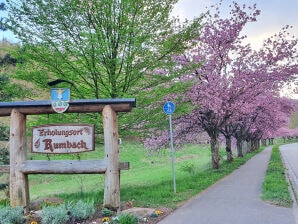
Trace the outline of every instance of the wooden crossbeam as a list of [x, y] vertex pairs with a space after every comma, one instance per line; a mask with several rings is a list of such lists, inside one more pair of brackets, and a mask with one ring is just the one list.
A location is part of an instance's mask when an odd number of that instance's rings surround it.
[[[63, 113], [83, 113], [102, 112], [104, 107], [109, 104], [115, 112], [130, 112], [134, 106], [136, 108], [136, 100], [133, 98], [115, 99], [87, 99], [73, 100], [69, 101], [69, 108]], [[29, 115], [48, 114], [56, 113], [52, 107], [52, 101], [16, 101], [14, 102], [0, 102], [0, 116], [10, 116], [13, 109], [17, 110], [21, 113], [25, 115]]]
[[[20, 171], [25, 174], [105, 174], [107, 167], [105, 160], [52, 160], [48, 161], [44, 160], [28, 160], [24, 162], [20, 167]], [[129, 162], [119, 162], [119, 170], [129, 170]]]

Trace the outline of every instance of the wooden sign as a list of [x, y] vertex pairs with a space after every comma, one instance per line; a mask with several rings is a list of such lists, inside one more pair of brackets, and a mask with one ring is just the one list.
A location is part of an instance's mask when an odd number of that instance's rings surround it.
[[76, 124], [59, 124], [55, 125], [50, 125], [36, 126], [32, 128], [32, 152], [37, 153], [55, 154], [59, 154], [68, 153], [66, 154], [85, 152], [94, 150], [94, 125]]

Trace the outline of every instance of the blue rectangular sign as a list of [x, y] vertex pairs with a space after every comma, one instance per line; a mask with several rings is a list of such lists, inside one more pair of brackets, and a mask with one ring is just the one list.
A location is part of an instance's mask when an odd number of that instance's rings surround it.
[[55, 89], [51, 89], [51, 100], [54, 101], [69, 101], [70, 99], [70, 90], [67, 88], [53, 88]]

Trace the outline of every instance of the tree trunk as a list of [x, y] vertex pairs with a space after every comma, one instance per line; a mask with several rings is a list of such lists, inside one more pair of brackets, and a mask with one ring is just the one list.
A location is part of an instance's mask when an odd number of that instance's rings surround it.
[[212, 168], [214, 169], [218, 169], [220, 168], [220, 164], [219, 149], [219, 144], [218, 135], [215, 135], [211, 137], [211, 144], [212, 160]]
[[[252, 152], [252, 141], [245, 141], [247, 145], [247, 148], [246, 153]], [[243, 148], [243, 147], [242, 146], [242, 148]]]
[[252, 140], [253, 145], [252, 146], [252, 150], [254, 151], [258, 148], [257, 143], [258, 145], [258, 141], [254, 139], [255, 140]]
[[274, 138], [270, 138], [269, 140], [269, 144], [272, 145], [274, 144]]
[[256, 148], [255, 144], [255, 140], [250, 140], [251, 142], [251, 146], [252, 150], [250, 151], [255, 151], [255, 146]]
[[238, 157], [243, 157], [242, 144], [242, 140], [241, 139], [237, 139], [237, 144], [236, 142], [237, 146], [237, 151]]
[[258, 150], [260, 147], [260, 140], [258, 140], [260, 139], [256, 140], [256, 146], [255, 150]]
[[231, 143], [231, 137], [226, 137], [226, 146], [227, 160], [228, 162], [232, 162], [233, 160], [232, 150]]

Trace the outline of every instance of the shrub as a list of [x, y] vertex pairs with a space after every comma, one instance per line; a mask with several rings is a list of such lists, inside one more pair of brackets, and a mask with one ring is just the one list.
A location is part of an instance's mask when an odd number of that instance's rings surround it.
[[[0, 126], [0, 141], [8, 141], [9, 139], [9, 131], [10, 131], [9, 127], [4, 126]], [[1, 84], [1, 80], [0, 82]]]
[[67, 204], [63, 204], [55, 207], [56, 206], [51, 206], [45, 207], [43, 208], [41, 213], [42, 223], [47, 224], [62, 224], [75, 221], [87, 219], [92, 217], [95, 212], [95, 210], [94, 203], [87, 203], [80, 200], [77, 203], [69, 202]]
[[190, 174], [194, 174], [196, 171], [195, 165], [192, 163], [186, 163], [182, 165], [180, 169], [182, 169], [180, 170], [186, 172]]
[[23, 208], [21, 207], [16, 207], [14, 208], [10, 207], [0, 208], [0, 224], [20, 224], [24, 223]]
[[4, 165], [9, 164], [9, 152], [7, 148], [0, 148], [0, 165]]
[[65, 224], [68, 220], [69, 217], [68, 216], [66, 208], [64, 205], [61, 205], [57, 207], [50, 206], [52, 207], [44, 207], [42, 210], [41, 215], [42, 223], [47, 224]]
[[103, 208], [101, 211], [102, 216], [105, 217], [109, 217], [113, 216], [114, 212], [113, 211], [106, 208]]
[[[4, 198], [6, 199], [1, 199], [0, 202], [0, 210], [6, 207], [9, 207], [10, 206], [10, 202], [8, 198]], [[0, 218], [1, 220], [1, 216]]]
[[76, 220], [81, 220], [91, 218], [95, 212], [95, 210], [94, 203], [86, 203], [81, 200], [76, 203], [74, 203], [70, 202], [66, 204], [66, 208], [69, 212], [72, 218]]
[[138, 222], [138, 218], [135, 216], [131, 214], [127, 213], [124, 213], [116, 217], [116, 219], [112, 221], [112, 224], [137, 224]]
[[6, 183], [0, 183], [0, 190], [5, 190], [8, 186], [8, 184]]

